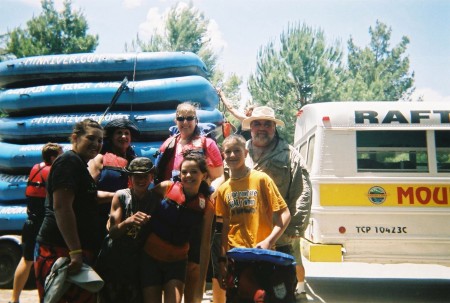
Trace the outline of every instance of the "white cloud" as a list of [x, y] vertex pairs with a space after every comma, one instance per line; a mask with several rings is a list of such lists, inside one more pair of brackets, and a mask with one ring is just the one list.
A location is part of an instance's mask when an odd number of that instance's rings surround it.
[[[20, 2], [25, 3], [25, 4], [30, 6], [35, 7], [41, 8], [41, 0], [20, 0]], [[54, 6], [57, 11], [62, 10], [64, 6], [63, 5], [63, 0], [54, 0]]]
[[41, 1], [39, 0], [20, 0], [20, 2], [25, 3], [27, 5], [29, 5], [35, 7], [41, 7]]
[[442, 95], [438, 92], [430, 88], [425, 88], [421, 89], [416, 89], [416, 90], [412, 95], [412, 100], [414, 101], [420, 98], [425, 102], [450, 102], [450, 96], [444, 96]]
[[227, 47], [227, 43], [223, 38], [222, 33], [219, 28], [219, 26], [215, 20], [211, 18], [207, 29], [207, 33], [208, 37], [211, 39], [211, 45], [213, 49], [216, 53], [219, 53], [223, 51], [223, 49]]
[[147, 16], [145, 21], [139, 25], [139, 30], [138, 30], [140, 38], [145, 41], [149, 39], [155, 31], [160, 34], [163, 32], [165, 23], [164, 21], [164, 17], [167, 13], [160, 13], [158, 8], [154, 7], [156, 8], [152, 8], [148, 11]]
[[138, 7], [140, 7], [142, 4], [142, 0], [123, 0], [123, 6], [127, 9], [132, 9]]
[[[169, 12], [172, 8], [167, 8], [164, 12], [160, 12], [158, 7], [154, 7], [149, 10], [145, 21], [139, 25], [139, 34], [142, 39], [147, 39], [154, 33], [155, 29], [157, 33], [161, 34], [165, 28], [165, 20]], [[222, 34], [216, 21], [211, 18], [207, 30], [207, 36], [211, 39], [211, 43], [214, 50], [219, 52], [223, 50], [227, 45], [226, 41], [223, 39]], [[176, 8], [177, 12], [188, 7], [188, 4], [184, 2], [179, 2]]]
[[[159, 8], [155, 7], [149, 10], [147, 14], [146, 20], [139, 25], [139, 35], [142, 40], [148, 40], [155, 31], [159, 34], [163, 34], [165, 27], [165, 21], [169, 12], [171, 11], [172, 7], [168, 8], [163, 12], [159, 12]], [[211, 39], [211, 45], [213, 49], [217, 54], [223, 51], [223, 49], [227, 47], [227, 42], [223, 38], [222, 34], [217, 23], [214, 19], [210, 19], [210, 20], [207, 30], [207, 37]], [[179, 2], [176, 8], [177, 12], [190, 6], [184, 2]]]

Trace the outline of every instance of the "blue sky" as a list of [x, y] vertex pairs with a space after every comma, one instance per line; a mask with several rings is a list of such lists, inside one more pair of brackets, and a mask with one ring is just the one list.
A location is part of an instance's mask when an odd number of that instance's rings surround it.
[[[358, 46], [363, 47], [369, 43], [370, 36], [367, 30], [379, 20], [392, 28], [391, 46], [396, 45], [402, 36], [406, 36], [411, 40], [407, 50], [411, 64], [411, 70], [415, 72], [417, 94], [424, 96], [426, 101], [450, 101], [450, 1], [442, 0], [192, 0], [193, 4], [211, 20], [210, 32], [213, 43], [220, 54], [220, 67], [227, 73], [236, 73], [245, 79], [255, 70], [257, 50], [271, 41], [277, 41], [281, 33], [287, 29], [289, 23], [303, 22], [315, 28], [322, 28], [330, 45], [337, 40], [341, 42], [342, 48], [346, 51], [346, 43], [351, 35]], [[180, 1], [164, 0], [72, 0], [73, 7], [82, 10], [90, 25], [89, 33], [100, 35], [100, 44], [95, 52], [123, 52], [125, 43], [130, 43], [138, 32], [143, 39], [162, 23], [162, 17], [172, 6]], [[0, 34], [19, 26], [25, 27], [27, 20], [41, 12], [39, 0], [0, 0]], [[61, 8], [62, 0], [55, 0], [56, 7]]]

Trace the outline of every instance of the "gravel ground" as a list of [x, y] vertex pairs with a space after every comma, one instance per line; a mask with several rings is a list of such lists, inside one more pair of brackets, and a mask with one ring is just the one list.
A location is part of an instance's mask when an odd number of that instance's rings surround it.
[[[24, 290], [21, 295], [20, 298], [20, 303], [37, 303], [39, 302], [38, 293], [36, 289], [31, 289], [29, 290]], [[0, 289], [0, 302], [3, 303], [8, 303], [11, 298], [11, 289]], [[204, 303], [210, 303], [209, 297], [205, 294], [204, 298], [206, 299], [201, 302]]]
[[[38, 293], [36, 289], [31, 289], [33, 290], [24, 290], [21, 295], [20, 299], [20, 303], [38, 303], [39, 301], [38, 297]], [[4, 302], [4, 303], [8, 302], [11, 298], [11, 289], [0, 289], [0, 302]]]

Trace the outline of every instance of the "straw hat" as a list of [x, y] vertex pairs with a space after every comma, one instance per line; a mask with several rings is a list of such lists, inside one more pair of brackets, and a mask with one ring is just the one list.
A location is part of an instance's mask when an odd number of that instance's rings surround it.
[[273, 109], [267, 106], [260, 106], [254, 108], [251, 116], [247, 118], [242, 121], [242, 129], [245, 130], [249, 130], [251, 122], [255, 120], [267, 120], [275, 122], [277, 126], [285, 126], [284, 122], [280, 120], [275, 118], [275, 113]]

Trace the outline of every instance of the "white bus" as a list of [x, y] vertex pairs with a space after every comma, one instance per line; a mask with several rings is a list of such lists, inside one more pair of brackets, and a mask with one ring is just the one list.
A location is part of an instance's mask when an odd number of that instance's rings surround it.
[[304, 255], [312, 261], [343, 261], [389, 263], [429, 263], [450, 265], [450, 104], [425, 102], [331, 102], [305, 105], [299, 112], [296, 124], [294, 144], [305, 159], [313, 187], [311, 217], [302, 245]]

